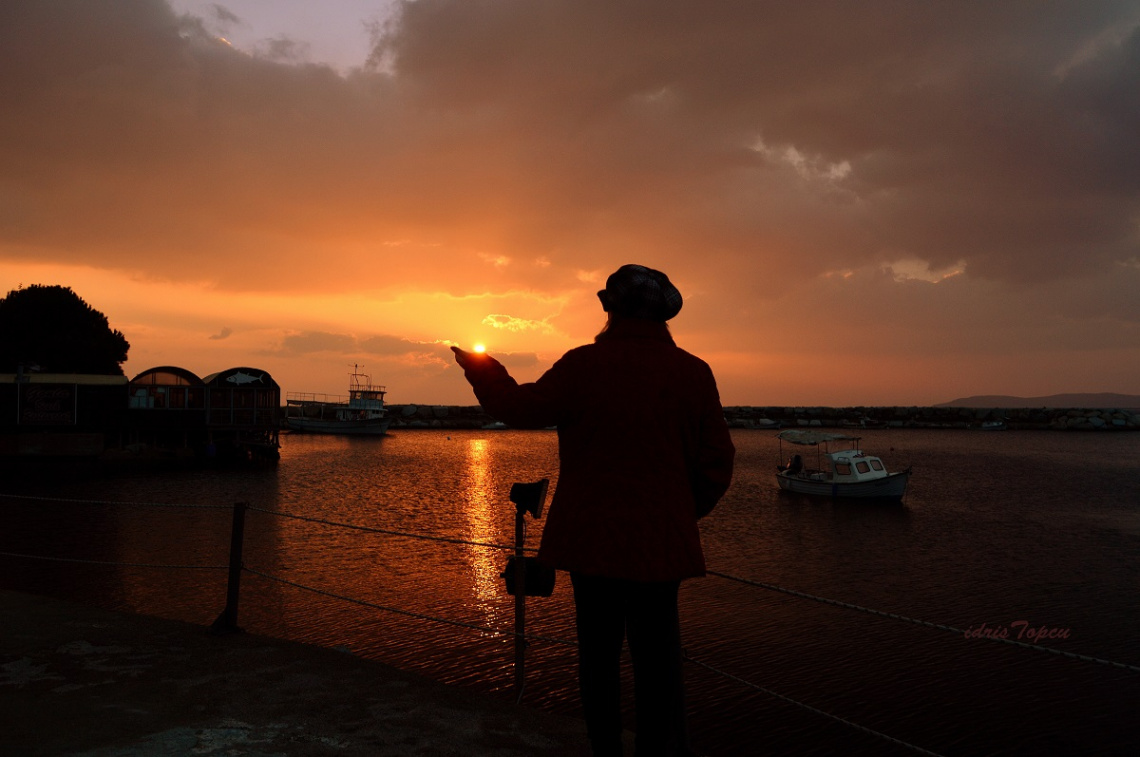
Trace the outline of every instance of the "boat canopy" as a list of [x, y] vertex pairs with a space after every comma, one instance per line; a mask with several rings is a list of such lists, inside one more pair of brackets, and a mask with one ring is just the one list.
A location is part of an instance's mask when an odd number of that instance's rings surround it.
[[860, 437], [839, 433], [805, 429], [788, 429], [780, 432], [775, 436], [781, 440], [803, 445], [816, 445], [826, 442], [842, 440], [858, 441]]

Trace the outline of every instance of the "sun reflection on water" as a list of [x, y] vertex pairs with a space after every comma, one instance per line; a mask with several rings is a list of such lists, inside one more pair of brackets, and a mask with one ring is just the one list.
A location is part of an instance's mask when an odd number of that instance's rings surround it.
[[[497, 527], [495, 509], [497, 505], [491, 468], [493, 461], [489, 443], [484, 439], [472, 439], [468, 441], [466, 481], [463, 494], [467, 531], [465, 539], [482, 542], [505, 543], [506, 535]], [[500, 573], [506, 557], [498, 550], [468, 545], [465, 550], [471, 568], [473, 604], [488, 622], [493, 621], [502, 599], [502, 594]]]

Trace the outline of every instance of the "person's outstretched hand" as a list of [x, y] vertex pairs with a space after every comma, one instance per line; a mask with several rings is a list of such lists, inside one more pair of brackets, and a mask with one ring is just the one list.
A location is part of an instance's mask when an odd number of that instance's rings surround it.
[[457, 364], [466, 369], [475, 362], [484, 356], [480, 353], [476, 353], [465, 351], [455, 345], [450, 348], [453, 351]]

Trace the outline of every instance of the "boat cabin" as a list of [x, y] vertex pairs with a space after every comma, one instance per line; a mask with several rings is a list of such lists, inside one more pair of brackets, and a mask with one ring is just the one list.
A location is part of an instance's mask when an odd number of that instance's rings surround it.
[[338, 416], [341, 420], [374, 419], [386, 417], [387, 413], [384, 406], [385, 387], [372, 384], [370, 376], [358, 373], [358, 367], [350, 377], [349, 396], [347, 407], [338, 410]]
[[870, 480], [887, 477], [888, 473], [880, 458], [874, 456], [866, 455], [859, 449], [849, 449], [826, 454], [822, 457], [828, 462], [829, 470], [819, 471], [828, 480], [834, 480], [840, 482], [854, 482]]

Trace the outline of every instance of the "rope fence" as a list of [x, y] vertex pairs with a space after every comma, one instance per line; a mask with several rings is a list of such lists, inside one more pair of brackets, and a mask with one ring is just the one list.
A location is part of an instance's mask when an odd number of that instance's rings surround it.
[[842, 724], [864, 733], [912, 750], [918, 753], [935, 757], [943, 757], [939, 754], [925, 749], [827, 712], [751, 682], [721, 670], [691, 657], [686, 653], [684, 657], [685, 661], [697, 665], [725, 678], [761, 692], [769, 696]]
[[[387, 535], [410, 539], [481, 547], [509, 551], [513, 551], [517, 548], [513, 545], [506, 545], [446, 537], [421, 534], [333, 521], [281, 511], [252, 507], [247, 508], [251, 511], [333, 527], [338, 527], [362, 532]], [[537, 549], [523, 547], [524, 551], [528, 552], [537, 553]]]
[[483, 626], [462, 621], [448, 619], [370, 602], [349, 597], [332, 592], [296, 582], [251, 568], [243, 565], [243, 570], [254, 575], [279, 583], [320, 595], [357, 605], [420, 619], [486, 633], [496, 636], [512, 637], [516, 634], [487, 626]]
[[[854, 604], [826, 598], [774, 585], [743, 578], [715, 571], [707, 571], [709, 575], [755, 587], [761, 588], [820, 603], [943, 631], [965, 636], [966, 631], [955, 627], [912, 618], [898, 614], [873, 609]], [[1002, 638], [997, 636], [980, 636], [980, 638], [1076, 660], [1104, 665], [1140, 673], [1140, 666], [1127, 664], [1023, 642], [1015, 639]]]
[[134, 507], [173, 508], [198, 509], [207, 509], [230, 510], [232, 505], [225, 504], [197, 504], [175, 503], [145, 502], [81, 499], [75, 498], [53, 498], [29, 495], [0, 493], [0, 498], [29, 500], [34, 501], [52, 503], [103, 505], [110, 505]]
[[[516, 585], [516, 631], [446, 618], [354, 598], [287, 579], [246, 565], [242, 557], [244, 514], [248, 510], [267, 515], [335, 528], [402, 538], [514, 552], [516, 556], [538, 550], [522, 546], [521, 528], [516, 524], [516, 545], [508, 545], [346, 523], [288, 512], [249, 506], [245, 503], [214, 505], [67, 499], [0, 493], [0, 498], [59, 503], [167, 508], [233, 509], [230, 560], [228, 565], [189, 565], [119, 562], [42, 556], [0, 551], [0, 557], [94, 565], [163, 569], [207, 570], [230, 570], [226, 608], [214, 624], [214, 630], [237, 630], [236, 620], [241, 574], [248, 573], [269, 581], [359, 606], [503, 638], [515, 638], [517, 650], [529, 640], [576, 647], [576, 642], [555, 637], [526, 633], [518, 615], [522, 602], [517, 599], [527, 593], [520, 583]], [[733, 582], [827, 605], [960, 635], [967, 632], [953, 626], [926, 621], [815, 595], [710, 569], [709, 575]], [[751, 682], [692, 657], [686, 651], [684, 660], [716, 675], [784, 702], [918, 753], [938, 757], [936, 753], [850, 721]], [[1138, 666], [998, 637], [982, 636], [1005, 644], [1133, 672], [1140, 672]], [[521, 679], [521, 660], [516, 656], [516, 676]], [[521, 699], [522, 681], [517, 680], [516, 689]], [[521, 505], [516, 518], [522, 518]]]
[[136, 567], [145, 568], [168, 569], [206, 570], [227, 570], [229, 565], [180, 565], [91, 560], [74, 558], [67, 558], [16, 553], [0, 551], [0, 556], [12, 557], [32, 560], [110, 566]]

